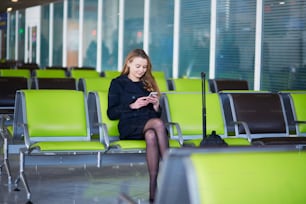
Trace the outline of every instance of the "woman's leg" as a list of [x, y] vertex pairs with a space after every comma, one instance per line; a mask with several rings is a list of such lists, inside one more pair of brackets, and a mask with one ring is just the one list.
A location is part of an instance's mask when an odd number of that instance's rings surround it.
[[157, 177], [159, 169], [159, 162], [160, 160], [164, 155], [169, 146], [168, 142], [168, 138], [164, 124], [162, 120], [158, 119], [150, 119], [146, 124], [144, 128], [144, 133], [147, 146], [146, 149], [147, 166], [148, 166], [150, 181], [150, 200], [154, 200], [156, 190], [157, 186]]

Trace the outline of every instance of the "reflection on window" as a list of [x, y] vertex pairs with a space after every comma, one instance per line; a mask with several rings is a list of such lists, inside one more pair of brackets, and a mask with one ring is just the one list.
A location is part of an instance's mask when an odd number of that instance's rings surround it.
[[97, 26], [98, 6], [98, 0], [86, 0], [86, 4], [84, 4], [84, 14], [83, 35], [83, 56], [84, 54], [83, 61], [83, 65], [87, 67], [92, 67], [96, 68], [97, 66]]
[[124, 19], [124, 52], [124, 57], [132, 50], [136, 48], [143, 48], [143, 33], [144, 25], [143, 27], [144, 21], [144, 1], [142, 0], [130, 0], [125, 4]]
[[256, 9], [256, 1], [224, 0], [217, 0], [217, 25], [216, 48], [216, 78], [221, 78], [244, 79], [248, 80], [249, 86], [252, 90], [253, 86], [254, 68], [255, 42], [255, 31]]
[[54, 31], [53, 36], [53, 61], [52, 65], [55, 66], [62, 66], [63, 64], [63, 2], [57, 2], [59, 3], [54, 3], [54, 20], [53, 27]]
[[210, 1], [188, 0], [181, 0], [181, 5], [180, 34], [179, 32], [180, 38], [179, 73], [179, 77], [195, 77], [199, 78], [201, 72], [208, 72], [209, 66], [209, 53], [210, 31]]
[[262, 76], [261, 85], [263, 89], [279, 91], [279, 90], [302, 89], [306, 89], [306, 57], [305, 53], [306, 48], [305, 44], [306, 34], [305, 24], [306, 20], [306, 1], [292, 1], [280, 4], [279, 2], [268, 0], [264, 1], [264, 11], [263, 38], [264, 42], [263, 45], [263, 53]]
[[167, 1], [161, 0], [155, 0], [151, 1], [150, 10], [150, 22], [149, 49], [149, 53], [153, 67], [154, 71], [164, 71], [167, 78], [172, 78], [172, 69], [173, 47], [173, 31], [174, 1], [172, 0]]

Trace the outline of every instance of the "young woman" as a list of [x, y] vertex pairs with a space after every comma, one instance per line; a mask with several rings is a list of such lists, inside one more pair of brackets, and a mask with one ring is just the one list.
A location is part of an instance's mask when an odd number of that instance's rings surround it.
[[119, 123], [118, 126], [120, 135], [120, 139], [124, 140], [143, 139], [146, 141], [146, 157], [150, 180], [149, 192], [150, 194], [150, 202], [153, 202], [155, 195], [157, 184], [157, 176], [159, 169], [159, 162], [168, 148], [169, 144], [165, 126], [163, 122], [160, 118], [161, 112], [159, 101], [160, 92], [152, 74], [152, 66], [149, 58], [143, 49], [134, 49], [127, 55], [122, 72], [120, 76], [112, 80], [109, 90], [108, 99], [108, 108], [107, 112], [109, 118], [114, 120], [119, 119]]

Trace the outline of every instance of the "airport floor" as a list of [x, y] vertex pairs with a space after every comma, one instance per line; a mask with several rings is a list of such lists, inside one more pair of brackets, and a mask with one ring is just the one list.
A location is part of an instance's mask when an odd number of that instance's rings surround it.
[[[95, 159], [90, 155], [84, 155], [73, 161], [67, 157], [55, 157], [51, 159], [47, 159], [37, 156], [26, 159], [26, 164], [25, 171], [31, 192], [31, 202], [37, 204], [92, 204], [96, 203], [103, 204], [123, 204], [127, 203], [144, 204], [148, 203], [148, 191], [149, 185], [147, 168], [144, 154], [116, 154], [102, 157], [102, 165], [99, 169], [95, 164]], [[19, 167], [19, 154], [13, 154], [9, 156], [12, 178], [12, 184], [8, 184], [7, 173], [3, 167], [0, 177], [0, 204], [18, 204], [27, 203], [27, 197], [25, 189], [21, 181], [16, 188], [14, 180], [18, 177]], [[1, 154], [1, 163], [3, 160], [3, 155]], [[38, 165], [38, 161], [43, 163]]]

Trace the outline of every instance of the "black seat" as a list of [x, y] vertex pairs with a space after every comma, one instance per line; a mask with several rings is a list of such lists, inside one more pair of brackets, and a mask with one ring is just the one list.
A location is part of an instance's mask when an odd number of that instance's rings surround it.
[[32, 82], [32, 89], [60, 89], [71, 90], [75, 90], [77, 89], [76, 80], [73, 78], [34, 78]]
[[15, 95], [17, 90], [26, 89], [28, 89], [28, 82], [27, 78], [21, 77], [0, 77], [0, 114], [13, 114], [14, 110], [15, 102]]

